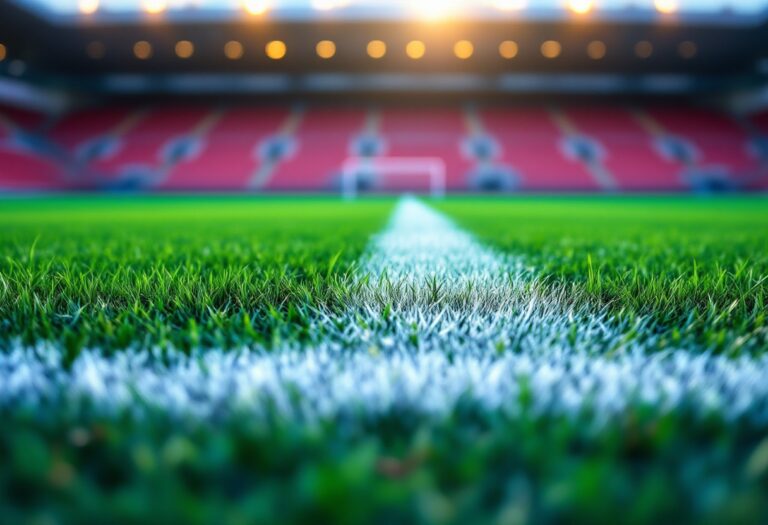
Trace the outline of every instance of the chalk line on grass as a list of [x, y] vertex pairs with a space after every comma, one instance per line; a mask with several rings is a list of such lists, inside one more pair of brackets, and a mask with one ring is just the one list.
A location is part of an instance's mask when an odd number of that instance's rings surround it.
[[521, 260], [489, 249], [444, 217], [414, 199], [401, 201], [386, 229], [373, 238], [363, 262], [360, 289], [344, 314], [318, 313], [314, 340], [305, 345], [287, 341], [276, 348], [200, 349], [189, 355], [169, 349], [133, 349], [108, 356], [97, 350], [84, 350], [69, 369], [63, 366], [61, 350], [52, 345], [18, 346], [0, 355], [0, 407], [25, 407], [42, 411], [64, 406], [73, 413], [95, 411], [100, 414], [144, 413], [155, 410], [174, 416], [206, 420], [233, 416], [265, 421], [275, 416], [298, 423], [345, 417], [365, 419], [401, 414], [441, 418], [461, 408], [509, 415], [585, 417], [598, 425], [621, 417], [632, 407], [646, 406], [661, 414], [684, 410], [695, 417], [716, 416], [768, 426], [768, 356], [728, 358], [697, 349], [668, 349], [656, 352], [654, 337], [627, 336], [639, 330], [616, 323], [569, 288], [541, 285], [525, 268]]

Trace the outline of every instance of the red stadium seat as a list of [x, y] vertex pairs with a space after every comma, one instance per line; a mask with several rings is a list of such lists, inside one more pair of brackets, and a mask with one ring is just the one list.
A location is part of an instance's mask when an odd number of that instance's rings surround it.
[[635, 119], [629, 111], [623, 108], [586, 108], [566, 110], [566, 114], [580, 132], [596, 140], [603, 148], [602, 164], [617, 182], [619, 189], [626, 190], [679, 190], [685, 186], [682, 174], [684, 167], [682, 163], [668, 160], [655, 150], [652, 137]]
[[758, 130], [763, 136], [768, 136], [768, 111], [763, 111], [751, 116], [750, 120]]
[[313, 191], [330, 189], [344, 162], [351, 154], [350, 145], [355, 136], [362, 132], [365, 120], [365, 112], [359, 110], [315, 109], [307, 112], [296, 134], [296, 149], [290, 157], [278, 163], [272, 176], [265, 187], [270, 190], [300, 190]]
[[6, 119], [15, 126], [23, 130], [32, 131], [42, 126], [46, 119], [44, 114], [33, 111], [20, 108], [4, 106], [0, 106], [0, 115]]
[[115, 151], [103, 158], [94, 160], [90, 165], [93, 172], [106, 176], [115, 176], [120, 174], [130, 167], [137, 167], [155, 169], [160, 168], [164, 161], [162, 157], [163, 149], [172, 140], [190, 133], [194, 131], [195, 126], [199, 124], [206, 115], [210, 114], [211, 109], [203, 107], [196, 108], [174, 108], [154, 110], [140, 120], [137, 124], [123, 135], [118, 137]]
[[563, 136], [548, 111], [541, 109], [497, 109], [482, 111], [481, 117], [486, 130], [496, 139], [500, 147], [500, 161], [514, 170], [521, 178], [521, 188], [528, 190], [599, 190], [596, 182], [582, 163], [578, 160], [567, 157], [560, 146]]
[[[446, 167], [446, 187], [450, 190], [459, 190], [468, 188], [467, 174], [473, 167], [471, 161], [462, 154], [461, 145], [468, 133], [463, 114], [460, 109], [432, 109], [420, 110], [398, 109], [383, 111], [381, 117], [381, 134], [384, 141], [385, 155], [389, 157], [432, 157], [442, 159]], [[387, 184], [388, 189], [393, 184]]]
[[61, 170], [53, 163], [36, 155], [31, 152], [0, 145], [0, 190], [25, 191], [56, 190], [66, 189], [67, 185], [62, 177]]
[[58, 122], [51, 131], [51, 138], [57, 144], [70, 151], [74, 151], [79, 147], [88, 142], [111, 132], [130, 114], [130, 110], [123, 108], [114, 108], [106, 107], [77, 112], [68, 115]]
[[650, 115], [670, 133], [688, 140], [694, 145], [698, 154], [697, 165], [704, 167], [720, 166], [728, 169], [732, 176], [755, 171], [759, 166], [758, 158], [749, 150], [749, 135], [734, 120], [725, 115], [712, 111], [695, 108], [657, 108], [649, 111]]
[[167, 177], [158, 187], [173, 190], [240, 190], [247, 189], [260, 163], [258, 156], [258, 145], [268, 137], [275, 134], [288, 115], [288, 111], [283, 109], [248, 109], [244, 110], [233, 110], [224, 115], [202, 140], [201, 149], [198, 154], [175, 165], [170, 171]]

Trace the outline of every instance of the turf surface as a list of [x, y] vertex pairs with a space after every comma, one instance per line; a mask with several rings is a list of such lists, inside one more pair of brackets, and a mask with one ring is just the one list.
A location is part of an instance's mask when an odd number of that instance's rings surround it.
[[[0, 440], [0, 513], [8, 522], [53, 523], [155, 522], [232, 523], [275, 522], [364, 523], [588, 523], [644, 522], [761, 523], [768, 519], [768, 443], [765, 425], [694, 416], [686, 410], [662, 412], [651, 406], [636, 405], [619, 420], [596, 428], [587, 413], [574, 418], [457, 410], [447, 418], [427, 421], [405, 411], [374, 420], [361, 415], [304, 426], [278, 417], [268, 423], [240, 417], [214, 421], [170, 420], [162, 413], [110, 415], [4, 403]], [[0, 265], [0, 341], [5, 351], [47, 340], [65, 349], [67, 367], [88, 347], [116, 355], [128, 348], [232, 349], [254, 344], [277, 349], [280, 342], [317, 340], [314, 322], [319, 312], [344, 313], [360, 287], [361, 260], [372, 235], [383, 229], [396, 202], [388, 199], [344, 203], [331, 199], [82, 199], [5, 200], [0, 207], [2, 258]], [[654, 337], [654, 352], [682, 345], [734, 359], [766, 352], [765, 302], [768, 291], [768, 201], [762, 199], [531, 198], [502, 200], [451, 199], [432, 204], [488, 245], [519, 258], [545, 286], [566, 290], [577, 301], [596, 306], [637, 331], [630, 338]]]

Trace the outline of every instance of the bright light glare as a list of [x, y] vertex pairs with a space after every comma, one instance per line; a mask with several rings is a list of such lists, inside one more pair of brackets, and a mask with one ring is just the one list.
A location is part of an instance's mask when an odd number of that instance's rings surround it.
[[593, 0], [569, 0], [568, 6], [571, 11], [577, 14], [586, 14], [590, 12], [594, 8], [594, 4]]
[[425, 55], [426, 51], [426, 47], [424, 43], [420, 41], [416, 40], [408, 43], [406, 47], [406, 54], [412, 59], [416, 60], [421, 59]]
[[89, 15], [94, 13], [98, 10], [99, 6], [99, 0], [78, 0], [78, 8], [81, 13], [85, 15]]
[[243, 0], [241, 5], [244, 10], [250, 15], [259, 16], [264, 14], [268, 11], [269, 7], [269, 2], [266, 0]]
[[439, 21], [450, 17], [456, 15], [461, 6], [462, 2], [458, 0], [418, 0], [412, 3], [412, 9], [417, 16], [422, 19], [428, 21]]
[[322, 11], [327, 11], [339, 8], [345, 6], [348, 2], [348, 0], [311, 0], [311, 4], [314, 9]]
[[654, 4], [657, 11], [664, 14], [670, 14], [676, 12], [678, 9], [679, 5], [677, 0], [655, 0]]
[[287, 52], [287, 47], [285, 43], [278, 40], [268, 42], [265, 48], [266, 55], [273, 60], [281, 60], [286, 56]]
[[161, 13], [167, 9], [167, 0], [143, 0], [142, 5], [145, 11], [150, 14], [157, 14]]
[[234, 40], [226, 43], [224, 49], [225, 56], [231, 60], [238, 60], [242, 58], [244, 54], [244, 49], [243, 45], [239, 42]]
[[501, 56], [505, 59], [510, 60], [516, 57], [519, 51], [518, 44], [514, 41], [508, 41], [510, 40], [502, 42], [499, 46], [499, 52]]
[[329, 59], [334, 57], [336, 53], [336, 44], [332, 41], [328, 40], [324, 40], [319, 42], [316, 46], [316, 51], [318, 56], [323, 59]]
[[491, 5], [496, 8], [503, 11], [511, 11], [522, 10], [526, 8], [528, 4], [527, 0], [491, 0]]
[[370, 57], [374, 59], [380, 59], [385, 56], [387, 51], [387, 47], [386, 43], [380, 40], [374, 40], [369, 42], [367, 46], [367, 52]]
[[178, 42], [175, 46], [175, 52], [178, 57], [182, 59], [186, 59], [191, 58], [194, 53], [194, 44], [187, 40], [183, 40]]
[[474, 53], [474, 47], [473, 43], [467, 40], [461, 40], [454, 45], [454, 53], [457, 58], [464, 60], [471, 58]]
[[557, 41], [549, 40], [542, 43], [541, 48], [541, 52], [543, 56], [549, 59], [553, 59], [559, 57], [562, 51], [562, 45]]

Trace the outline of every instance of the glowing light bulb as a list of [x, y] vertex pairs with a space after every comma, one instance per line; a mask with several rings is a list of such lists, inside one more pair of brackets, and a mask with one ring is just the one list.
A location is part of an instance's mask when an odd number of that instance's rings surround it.
[[269, 9], [269, 2], [266, 0], [243, 0], [241, 6], [248, 14], [256, 16], [260, 16], [266, 13]]
[[522, 10], [526, 8], [528, 4], [527, 0], [491, 0], [491, 5], [497, 9], [504, 11], [511, 11]]
[[568, 6], [571, 11], [577, 14], [586, 14], [592, 11], [594, 7], [594, 0], [569, 0]]
[[461, 3], [459, 0], [420, 0], [414, 3], [412, 8], [417, 16], [422, 19], [428, 21], [439, 21], [450, 17], [456, 14], [459, 10]]
[[79, 10], [82, 14], [86, 15], [90, 15], [95, 13], [99, 8], [100, 3], [99, 0], [79, 0], [78, 5]]
[[167, 9], [167, 0], [143, 0], [142, 4], [145, 11], [150, 14], [157, 14], [161, 13]]
[[669, 14], [673, 13], [677, 11], [679, 7], [678, 0], [655, 0], [654, 3], [656, 10], [660, 13], [665, 14]]

